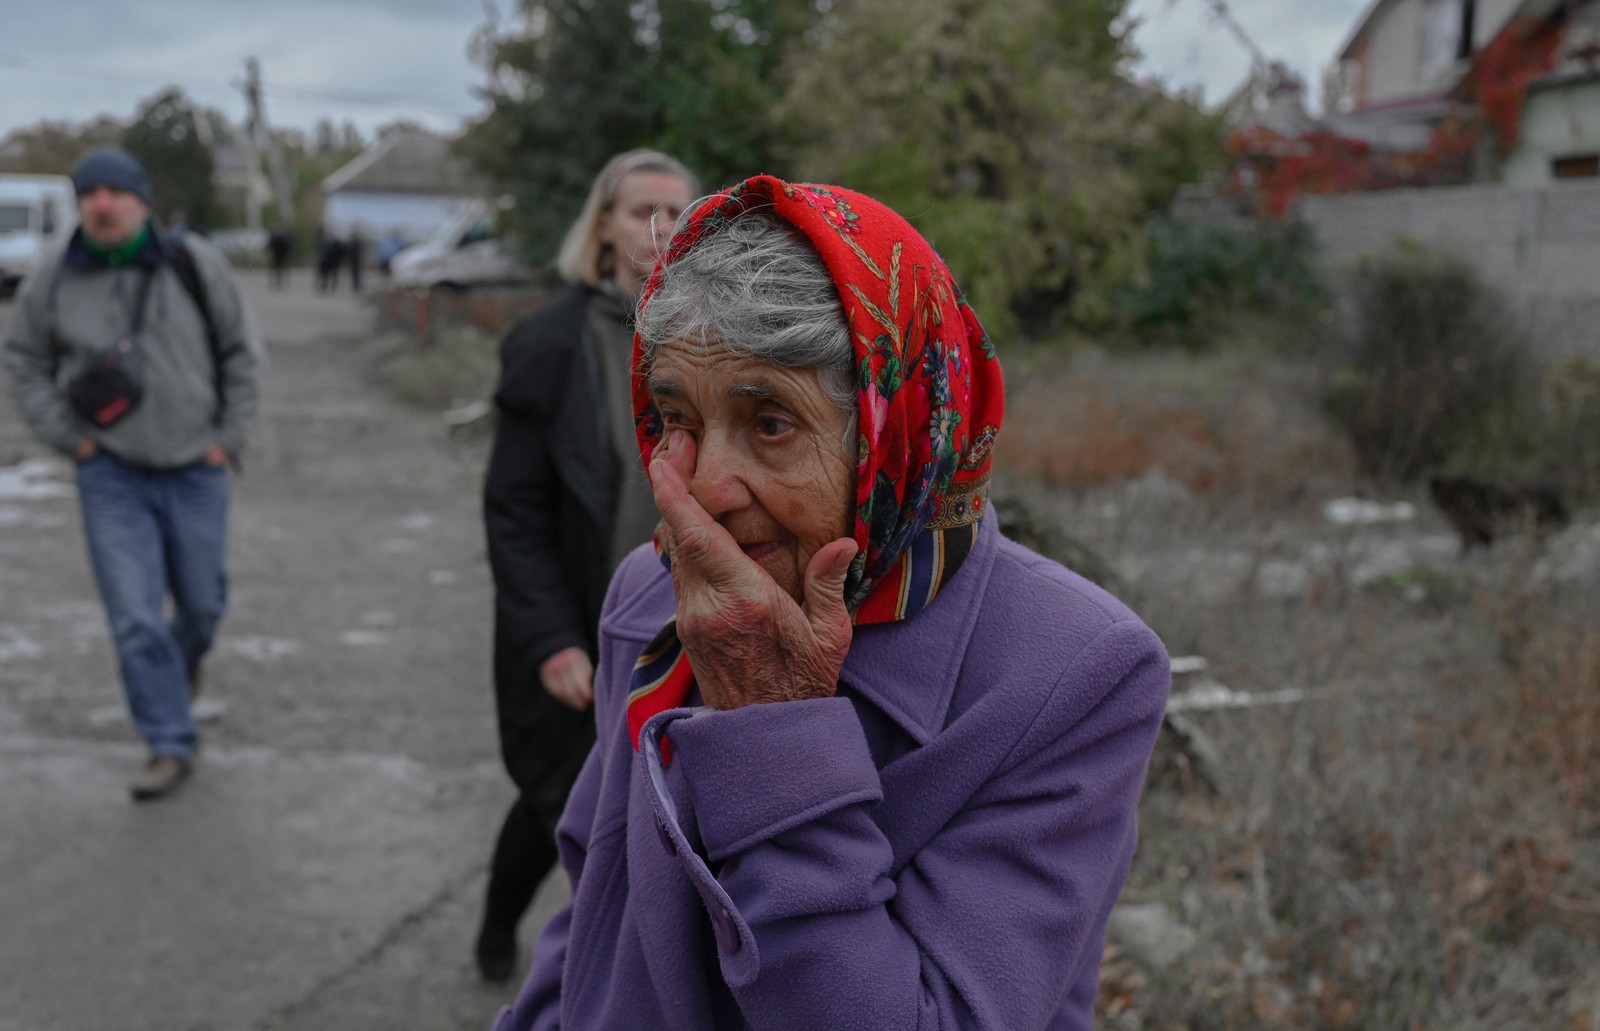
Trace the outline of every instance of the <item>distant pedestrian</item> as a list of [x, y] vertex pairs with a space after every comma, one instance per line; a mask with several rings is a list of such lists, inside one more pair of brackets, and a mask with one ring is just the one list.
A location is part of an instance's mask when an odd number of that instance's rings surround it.
[[344, 244], [342, 240], [322, 227], [318, 228], [316, 251], [317, 268], [316, 287], [319, 292], [329, 292], [337, 289], [340, 267], [343, 262], [344, 252]]
[[375, 255], [379, 270], [386, 277], [391, 275], [391, 264], [393, 259], [406, 245], [404, 237], [399, 230], [390, 230], [378, 244]]
[[362, 288], [362, 269], [364, 257], [364, 242], [360, 226], [354, 226], [351, 231], [345, 243], [345, 257], [348, 263], [352, 290], [359, 293]]
[[270, 256], [270, 285], [277, 290], [285, 287], [289, 257], [292, 249], [292, 236], [282, 224], [274, 227], [269, 236], [267, 248]]
[[504, 982], [515, 970], [517, 927], [542, 879], [556, 863], [555, 824], [596, 734], [591, 704], [600, 607], [612, 570], [630, 550], [649, 539], [658, 517], [636, 449], [629, 380], [634, 302], [675, 222], [699, 187], [683, 164], [657, 151], [639, 150], [617, 155], [603, 168], [561, 249], [557, 267], [569, 286], [540, 311], [513, 327], [501, 345], [502, 376], [495, 399], [501, 414], [483, 492], [488, 551], [495, 584], [494, 676], [502, 756], [519, 793], [505, 819], [494, 850], [476, 958], [483, 979]]
[[225, 536], [229, 491], [228, 463], [243, 451], [257, 402], [263, 343], [224, 257], [193, 231], [177, 241], [152, 222], [147, 171], [133, 155], [118, 147], [103, 147], [82, 158], [73, 175], [81, 224], [65, 248], [30, 275], [11, 323], [4, 353], [14, 399], [37, 439], [76, 460], [76, 481], [91, 566], [105, 606], [131, 716], [151, 754], [129, 786], [135, 800], [157, 799], [175, 789], [189, 774], [199, 740], [190, 705], [201, 684], [201, 666], [226, 605]]

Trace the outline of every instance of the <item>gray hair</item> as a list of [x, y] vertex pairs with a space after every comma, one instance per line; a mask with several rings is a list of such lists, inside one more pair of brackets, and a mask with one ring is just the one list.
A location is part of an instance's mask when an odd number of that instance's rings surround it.
[[638, 313], [636, 327], [642, 342], [646, 370], [663, 344], [687, 341], [715, 341], [731, 354], [781, 367], [818, 369], [823, 392], [838, 409], [855, 415], [857, 406], [852, 339], [837, 288], [818, 253], [802, 233], [778, 217], [768, 205], [758, 205], [708, 223], [704, 234], [686, 253], [661, 269], [661, 283]]

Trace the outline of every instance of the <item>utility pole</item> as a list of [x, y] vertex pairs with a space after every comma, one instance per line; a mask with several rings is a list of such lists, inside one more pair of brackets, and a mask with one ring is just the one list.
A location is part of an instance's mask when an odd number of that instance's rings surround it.
[[245, 80], [239, 85], [245, 96], [248, 110], [245, 133], [249, 173], [252, 178], [252, 185], [247, 189], [246, 222], [248, 229], [261, 229], [261, 205], [253, 189], [253, 178], [260, 168], [260, 156], [265, 151], [276, 204], [281, 219], [290, 219], [293, 214], [293, 202], [284, 158], [281, 147], [270, 131], [264, 109], [259, 64], [254, 57], [246, 58]]

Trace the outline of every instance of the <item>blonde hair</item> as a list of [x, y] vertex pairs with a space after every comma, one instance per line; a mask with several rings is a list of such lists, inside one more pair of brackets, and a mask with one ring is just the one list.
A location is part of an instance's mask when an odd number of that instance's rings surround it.
[[699, 192], [698, 180], [681, 162], [663, 152], [646, 148], [639, 148], [614, 155], [604, 166], [592, 185], [580, 214], [567, 231], [557, 257], [557, 269], [564, 282], [596, 285], [615, 274], [615, 261], [610, 247], [602, 244], [598, 238], [600, 217], [610, 211], [621, 183], [628, 175], [639, 172], [665, 173], [681, 179], [688, 187], [691, 197]]

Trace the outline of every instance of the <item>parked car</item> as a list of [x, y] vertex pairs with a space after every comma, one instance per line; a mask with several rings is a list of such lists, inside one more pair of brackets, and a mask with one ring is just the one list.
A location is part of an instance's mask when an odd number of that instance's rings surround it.
[[0, 174], [0, 299], [10, 298], [51, 247], [67, 239], [77, 224], [76, 200], [70, 178], [58, 176]]
[[461, 289], [473, 286], [527, 281], [531, 276], [530, 270], [511, 254], [495, 230], [493, 214], [487, 205], [474, 203], [430, 239], [401, 250], [389, 263], [392, 283], [399, 287]]

